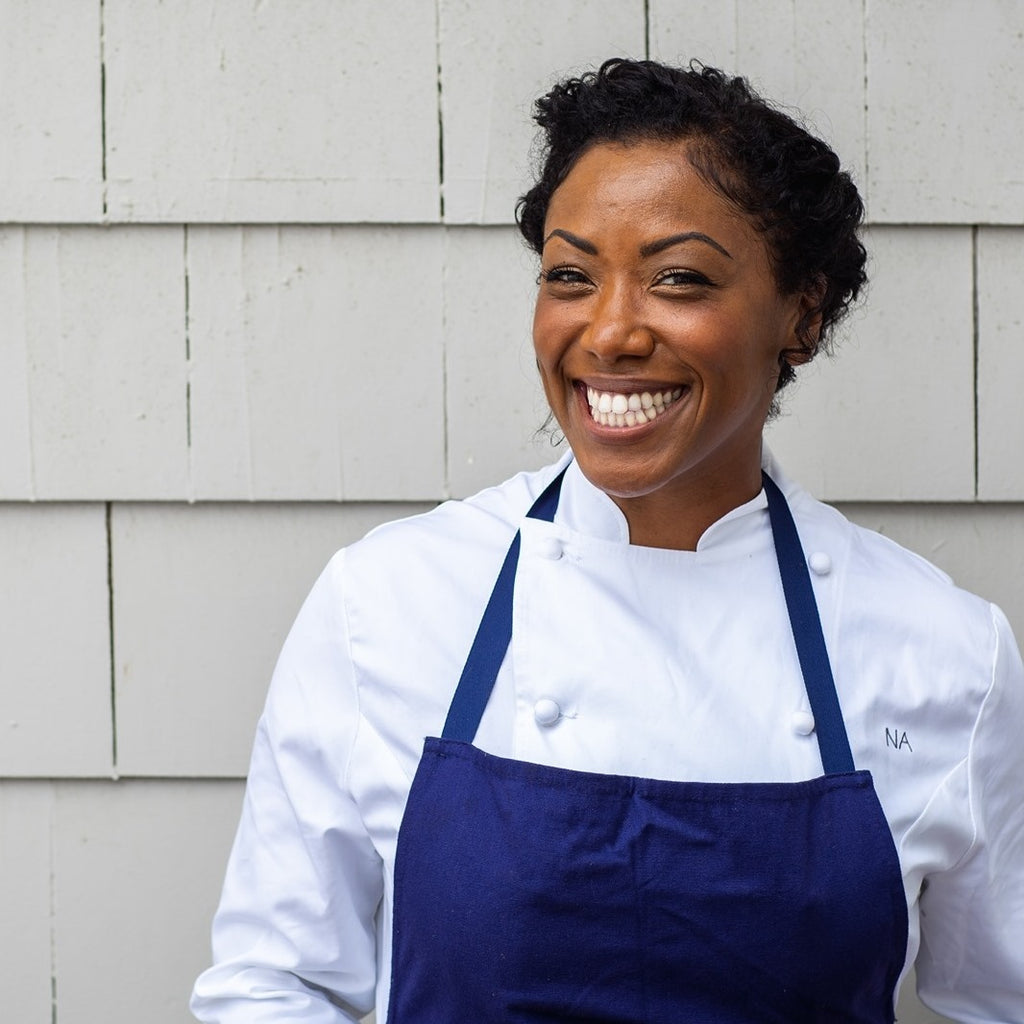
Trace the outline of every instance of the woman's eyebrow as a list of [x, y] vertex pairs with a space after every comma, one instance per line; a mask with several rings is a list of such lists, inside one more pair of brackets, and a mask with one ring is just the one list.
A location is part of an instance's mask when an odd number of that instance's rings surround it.
[[684, 232], [644, 244], [640, 248], [641, 257], [648, 257], [656, 254], [674, 245], [688, 241], [695, 240], [704, 242], [728, 258], [733, 258], [725, 248], [709, 236], [701, 232]]
[[544, 239], [544, 246], [552, 237], [557, 236], [562, 238], [581, 251], [590, 255], [597, 255], [598, 251], [596, 246], [589, 241], [560, 228], [556, 228], [550, 232], [548, 236]]

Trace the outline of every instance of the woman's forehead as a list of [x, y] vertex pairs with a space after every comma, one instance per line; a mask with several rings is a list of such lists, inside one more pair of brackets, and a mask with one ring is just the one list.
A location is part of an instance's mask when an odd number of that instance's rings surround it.
[[763, 240], [750, 219], [707, 182], [690, 161], [686, 139], [671, 142], [649, 141], [631, 143], [609, 142], [595, 144], [582, 155], [551, 198], [545, 220], [544, 239], [557, 230], [586, 238], [625, 233], [638, 239], [637, 244], [646, 247], [652, 240], [677, 234], [700, 233], [716, 238], [720, 247], [729, 249], [729, 244], [716, 237], [723, 234], [735, 244], [763, 246]]

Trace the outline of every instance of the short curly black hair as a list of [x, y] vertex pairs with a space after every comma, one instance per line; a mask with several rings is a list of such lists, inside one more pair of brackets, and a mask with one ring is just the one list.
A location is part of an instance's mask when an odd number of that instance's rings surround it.
[[758, 95], [746, 80], [696, 62], [682, 69], [652, 61], [615, 58], [604, 62], [598, 70], [564, 80], [535, 102], [535, 120], [543, 130], [540, 166], [535, 185], [516, 203], [516, 221], [527, 243], [540, 255], [549, 200], [583, 153], [596, 143], [686, 140], [689, 160], [700, 177], [749, 217], [765, 237], [777, 283], [783, 294], [805, 291], [817, 300], [798, 325], [796, 345], [783, 354], [777, 390], [795, 377], [791, 362], [806, 362], [830, 342], [834, 326], [842, 319], [866, 282], [866, 253], [859, 236], [865, 209], [856, 187], [829, 146]]

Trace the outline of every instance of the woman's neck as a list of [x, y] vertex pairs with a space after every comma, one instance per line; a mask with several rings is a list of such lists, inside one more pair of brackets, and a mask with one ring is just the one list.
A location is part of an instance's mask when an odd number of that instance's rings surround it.
[[648, 494], [626, 497], [608, 495], [622, 512], [628, 524], [630, 543], [642, 546], [680, 550], [696, 550], [699, 541], [708, 528], [731, 511], [756, 497], [762, 487], [760, 461], [753, 469], [748, 467], [724, 481], [686, 481], [674, 486], [666, 486]]

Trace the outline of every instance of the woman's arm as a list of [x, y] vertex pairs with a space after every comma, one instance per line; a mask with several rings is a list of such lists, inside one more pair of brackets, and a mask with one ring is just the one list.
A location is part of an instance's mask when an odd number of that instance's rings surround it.
[[964, 770], [953, 773], [935, 798], [968, 801], [975, 835], [970, 849], [953, 869], [928, 876], [921, 900], [921, 950], [917, 962], [918, 988], [923, 1001], [936, 1010], [966, 1024], [1009, 1024], [1024, 1021], [1024, 669], [1009, 625], [999, 609], [993, 608], [994, 648], [991, 686], [976, 721]]
[[198, 979], [192, 1001], [193, 1013], [208, 1024], [281, 1024], [285, 1021], [321, 1024], [356, 1021], [372, 1008], [376, 974], [376, 947], [374, 918], [382, 893], [382, 865], [345, 783], [348, 761], [358, 727], [359, 713], [340, 595], [341, 554], [323, 573], [304, 605], [282, 651], [256, 736], [242, 816], [213, 928], [214, 965]]

